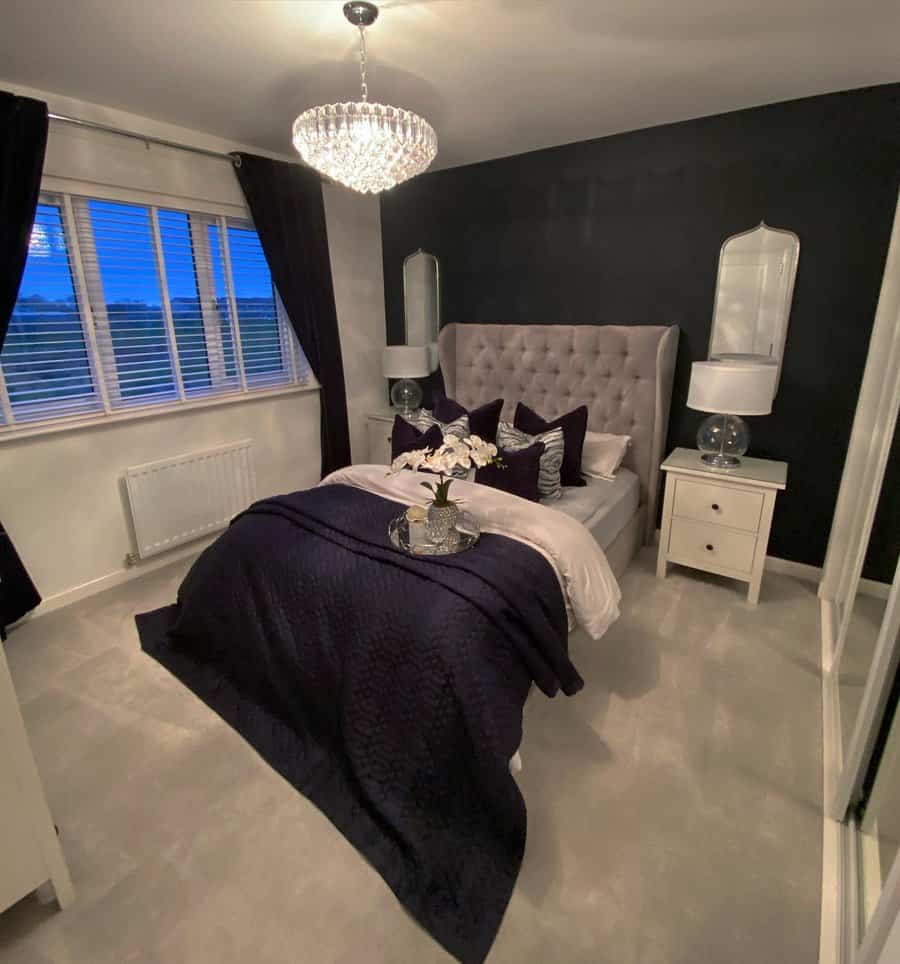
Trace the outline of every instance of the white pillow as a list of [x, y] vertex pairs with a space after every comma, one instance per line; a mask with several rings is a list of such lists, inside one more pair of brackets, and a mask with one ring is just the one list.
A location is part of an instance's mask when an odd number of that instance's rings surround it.
[[622, 463], [627, 449], [631, 442], [632, 437], [586, 431], [582, 457], [582, 473], [590, 477], [613, 481], [616, 472]]

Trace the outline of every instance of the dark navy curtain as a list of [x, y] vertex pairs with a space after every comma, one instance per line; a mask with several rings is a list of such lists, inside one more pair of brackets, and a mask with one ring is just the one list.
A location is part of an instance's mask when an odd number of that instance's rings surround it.
[[321, 385], [321, 471], [323, 476], [350, 463], [350, 441], [343, 366], [335, 304], [323, 198], [320, 179], [315, 172], [301, 165], [240, 153], [236, 173], [243, 191], [275, 285], [313, 372]]
[[[48, 129], [47, 104], [0, 91], [0, 351], [6, 335], [24, 270], [39, 193]], [[23, 616], [40, 602], [41, 598], [25, 569], [8, 535], [0, 523], [0, 636], [5, 637], [5, 627]]]

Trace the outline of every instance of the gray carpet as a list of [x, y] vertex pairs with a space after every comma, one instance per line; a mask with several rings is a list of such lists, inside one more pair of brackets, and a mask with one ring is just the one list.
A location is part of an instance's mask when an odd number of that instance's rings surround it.
[[[818, 953], [821, 846], [821, 741], [818, 606], [812, 584], [767, 574], [758, 609], [746, 605], [740, 585], [673, 567], [669, 580], [655, 580], [652, 553], [646, 550], [623, 578], [623, 617], [600, 643], [573, 636], [573, 657], [588, 685], [575, 699], [533, 697], [526, 711], [521, 787], [529, 809], [529, 837], [522, 873], [489, 961], [612, 964], [757, 964], [762, 961], [816, 964]], [[38, 762], [76, 886], [76, 904], [61, 914], [29, 897], [0, 916], [0, 958], [7, 964], [204, 964], [308, 962], [442, 962], [450, 959], [406, 916], [379, 877], [314, 808], [264, 765], [239, 737], [138, 648], [132, 614], [170, 602], [185, 569], [179, 565], [24, 625], [9, 636], [7, 652]]]

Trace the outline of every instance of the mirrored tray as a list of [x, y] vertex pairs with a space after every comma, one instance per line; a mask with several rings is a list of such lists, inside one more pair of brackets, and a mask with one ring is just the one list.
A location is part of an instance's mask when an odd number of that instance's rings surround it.
[[480, 536], [480, 527], [475, 517], [463, 509], [459, 514], [456, 527], [447, 542], [441, 545], [428, 542], [411, 546], [409, 536], [409, 524], [404, 512], [390, 522], [388, 532], [391, 542], [395, 547], [414, 555], [449, 555], [465, 551], [476, 544]]

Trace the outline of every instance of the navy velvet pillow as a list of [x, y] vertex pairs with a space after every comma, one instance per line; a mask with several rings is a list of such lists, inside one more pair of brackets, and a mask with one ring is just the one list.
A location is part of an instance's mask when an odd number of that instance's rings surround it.
[[423, 432], [398, 415], [395, 416], [391, 437], [391, 457], [392, 461], [403, 453], [427, 448], [433, 450], [439, 448], [443, 442], [443, 434], [439, 425], [433, 425]]
[[472, 410], [467, 410], [456, 401], [447, 397], [442, 397], [435, 400], [433, 413], [435, 418], [444, 423], [451, 422], [464, 415], [468, 415], [470, 433], [476, 435], [489, 442], [495, 442], [497, 430], [504, 401], [500, 398]]
[[531, 501], [538, 502], [540, 497], [538, 487], [540, 460], [545, 448], [544, 442], [536, 442], [527, 448], [517, 451], [498, 450], [505, 467], [491, 465], [476, 469], [475, 482], [490, 486]]
[[536, 435], [558, 427], [562, 427], [564, 438], [564, 455], [560, 473], [562, 486], [582, 486], [586, 484], [581, 475], [581, 466], [588, 416], [587, 406], [581, 406], [570, 412], [551, 421], [547, 421], [523, 403], [519, 402], [514, 415], [514, 427], [531, 435]]

